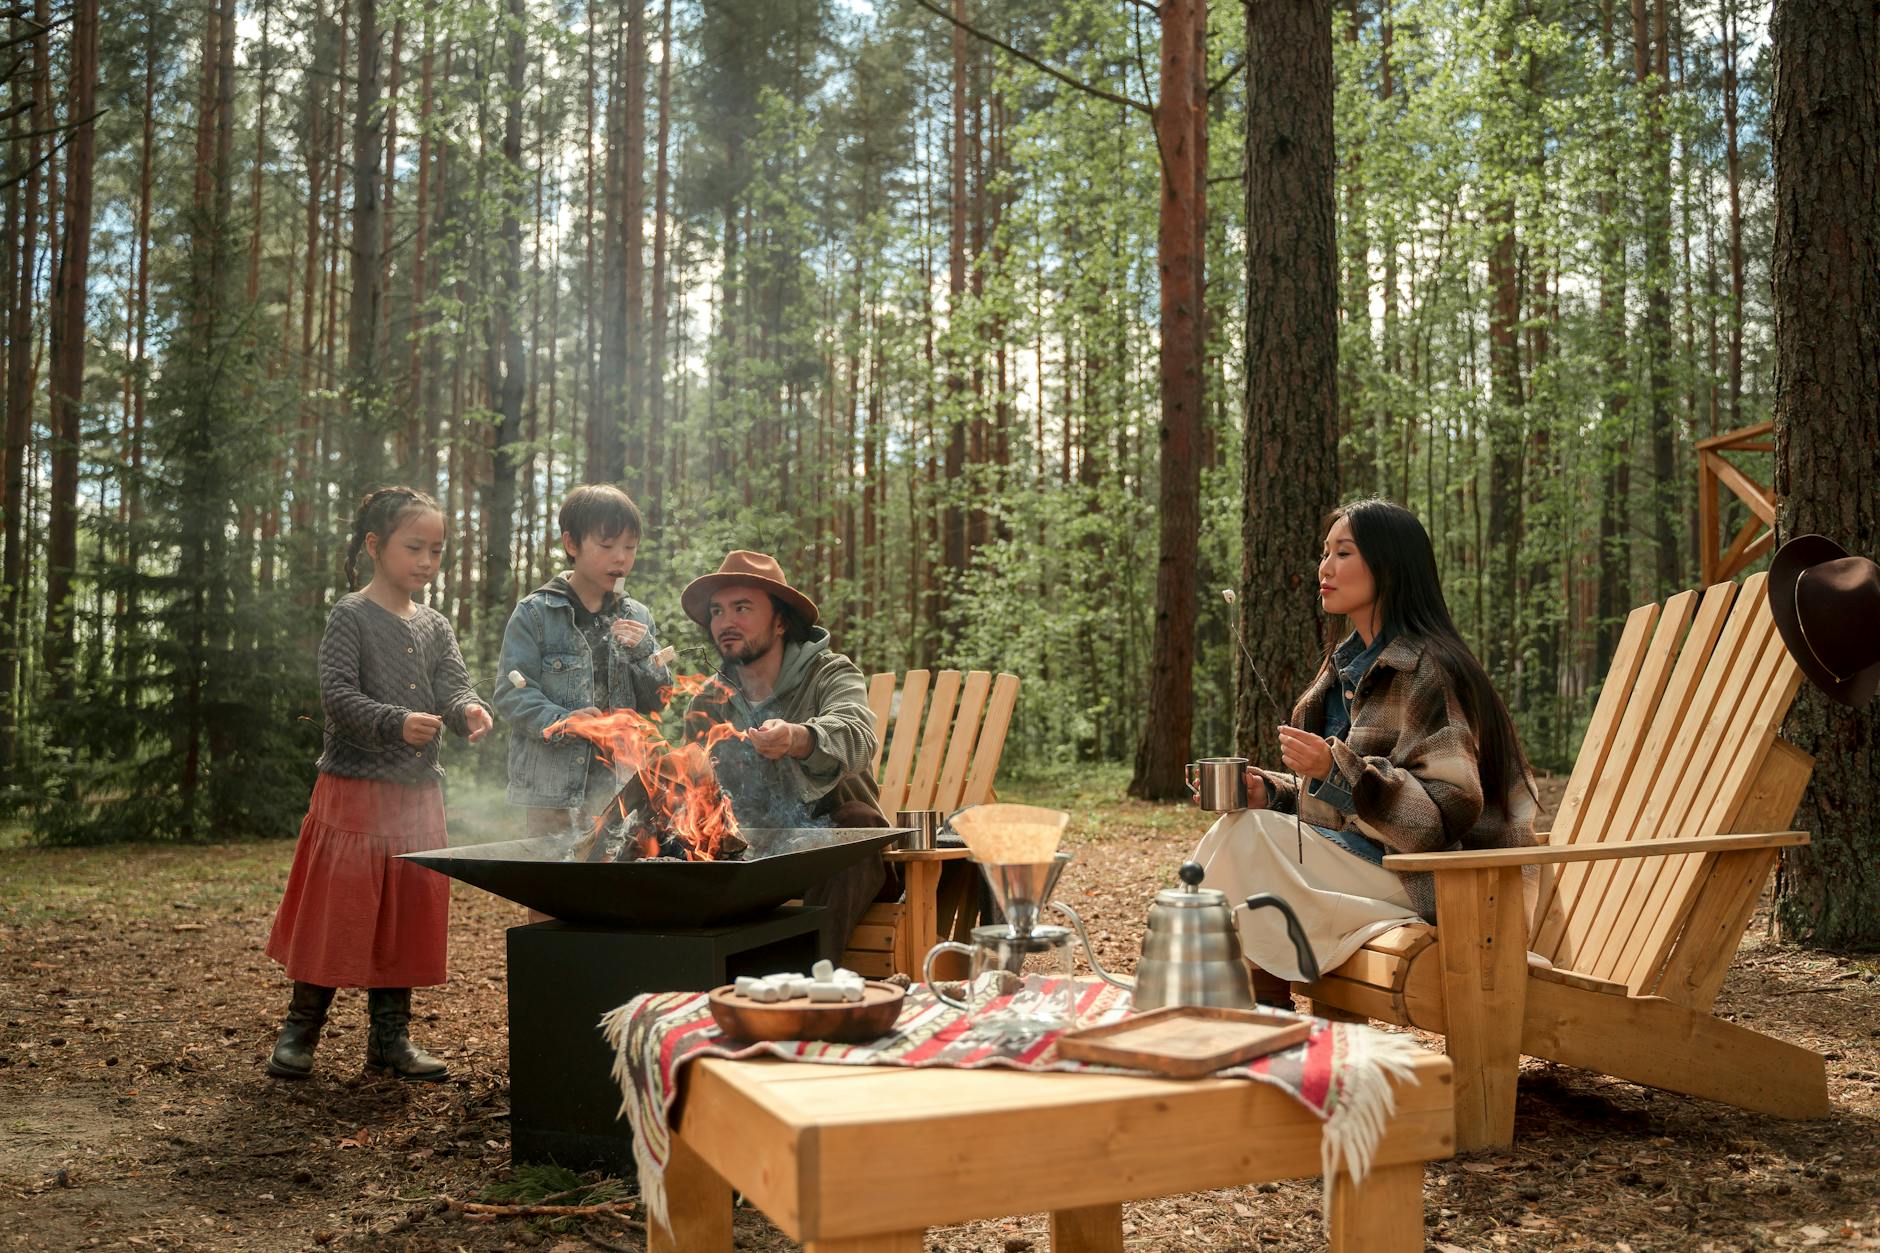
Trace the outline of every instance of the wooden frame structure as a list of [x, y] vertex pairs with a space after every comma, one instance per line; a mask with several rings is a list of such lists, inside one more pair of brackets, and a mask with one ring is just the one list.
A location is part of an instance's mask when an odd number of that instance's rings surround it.
[[[1787, 831], [1812, 771], [1813, 759], [1777, 736], [1803, 678], [1774, 630], [1762, 573], [1737, 586], [1726, 582], [1630, 613], [1547, 844], [1531, 848], [1386, 856], [1387, 869], [1434, 873], [1438, 924], [1403, 926], [1375, 938], [1343, 965], [1303, 990], [1330, 1016], [1375, 1018], [1446, 1034], [1455, 1072], [1458, 1149], [1469, 1150], [1512, 1142], [1516, 1078], [1523, 1053], [1784, 1118], [1816, 1117], [1829, 1111], [1822, 1057], [1712, 1015], [1711, 1007], [1781, 848], [1808, 842], [1807, 833]], [[1524, 907], [1524, 869], [1536, 867], [1534, 906]]]
[[[1287, 1093], [1243, 1079], [1174, 1080], [1131, 1075], [1030, 1073], [999, 1068], [867, 1067], [708, 1058], [691, 1063], [666, 1175], [668, 1222], [647, 1224], [651, 1253], [730, 1253], [734, 1188], [809, 1253], [921, 1253], [925, 1228], [1049, 1208], [1051, 1253], [1123, 1253], [1123, 1201], [1321, 1174], [1323, 1123]], [[1420, 1253], [1424, 1246], [1424, 1163], [1453, 1153], [1450, 1065], [1436, 1054], [1415, 1061], [1412, 1081], [1394, 1081], [1394, 1106], [1361, 1184], [1342, 1171], [1332, 1181], [1327, 1241], [1334, 1253]], [[1049, 1128], [1050, 1143], [1041, 1149], [1038, 1129]]]
[[[1773, 423], [1763, 423], [1699, 440], [1695, 445], [1698, 462], [1698, 524], [1701, 578], [1706, 585], [1731, 580], [1772, 548], [1777, 503], [1771, 490], [1752, 479], [1722, 454], [1729, 452], [1774, 452]], [[1721, 534], [1720, 493], [1727, 488], [1750, 512], [1749, 518], [1725, 545]]]
[[[995, 782], [1020, 687], [1019, 677], [1006, 673], [912, 670], [903, 677], [889, 671], [871, 676], [868, 699], [879, 740], [875, 760], [882, 810], [891, 817], [900, 809], [952, 810], [993, 800]], [[971, 875], [944, 875], [945, 863], [966, 858], [963, 848], [889, 852], [885, 858], [900, 867], [905, 890], [902, 901], [871, 905], [853, 933], [842, 964], [872, 978], [900, 972], [919, 977], [921, 960], [942, 934], [953, 936], [979, 903]]]

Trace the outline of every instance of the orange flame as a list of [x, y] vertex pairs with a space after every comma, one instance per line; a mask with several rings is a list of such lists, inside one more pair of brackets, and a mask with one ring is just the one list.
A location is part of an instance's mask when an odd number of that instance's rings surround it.
[[[726, 723], [711, 723], [674, 745], [664, 738], [657, 717], [625, 709], [608, 714], [573, 714], [546, 729], [545, 738], [562, 733], [580, 735], [601, 750], [598, 759], [614, 768], [635, 772], [660, 820], [685, 846], [687, 860], [717, 860], [743, 847], [729, 801], [719, 788], [710, 754], [713, 747], [728, 739], [745, 738], [745, 734]], [[709, 676], [678, 676], [662, 696], [696, 693], [717, 680]], [[649, 828], [637, 833], [641, 856], [659, 856], [660, 843]], [[627, 819], [625, 802], [616, 798], [615, 805], [621, 820]], [[612, 822], [614, 815], [603, 812], [596, 824], [597, 828]]]

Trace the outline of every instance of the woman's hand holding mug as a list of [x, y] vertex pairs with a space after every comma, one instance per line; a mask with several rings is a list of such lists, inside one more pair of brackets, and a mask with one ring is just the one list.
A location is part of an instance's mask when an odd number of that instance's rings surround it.
[[1267, 792], [1264, 776], [1251, 767], [1244, 771], [1248, 809], [1262, 809], [1270, 807], [1270, 799]]

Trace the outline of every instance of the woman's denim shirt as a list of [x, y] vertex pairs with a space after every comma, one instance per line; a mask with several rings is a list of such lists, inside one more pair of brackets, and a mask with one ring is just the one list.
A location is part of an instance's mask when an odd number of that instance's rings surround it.
[[[1380, 631], [1368, 648], [1363, 645], [1361, 636], [1354, 632], [1334, 650], [1332, 661], [1340, 679], [1327, 694], [1324, 711], [1324, 725], [1319, 734], [1326, 739], [1346, 737], [1350, 730], [1350, 702], [1359, 690], [1359, 685], [1388, 643], [1391, 636]], [[1341, 847], [1375, 865], [1380, 865], [1387, 851], [1385, 846], [1354, 829], [1336, 830], [1314, 826], [1316, 830]], [[1309, 794], [1346, 814], [1353, 812], [1354, 802], [1348, 790], [1329, 780], [1310, 780], [1307, 789]]]

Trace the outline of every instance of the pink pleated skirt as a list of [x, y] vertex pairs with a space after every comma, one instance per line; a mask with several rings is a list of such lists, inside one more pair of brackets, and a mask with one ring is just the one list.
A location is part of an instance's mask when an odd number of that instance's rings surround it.
[[266, 950], [294, 980], [332, 987], [396, 988], [438, 985], [445, 982], [450, 880], [438, 873], [397, 859], [400, 853], [437, 849], [446, 845], [444, 803], [436, 781], [414, 784], [343, 777], [321, 773], [298, 838], [294, 861]]

